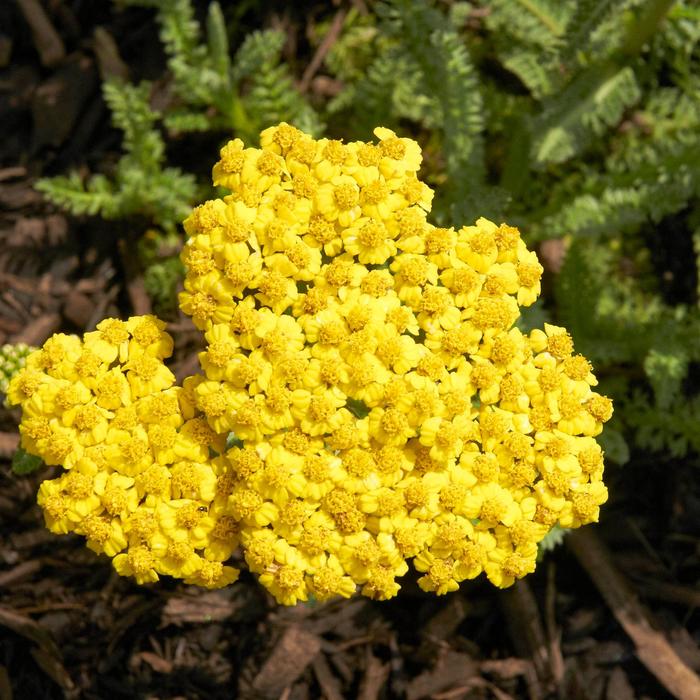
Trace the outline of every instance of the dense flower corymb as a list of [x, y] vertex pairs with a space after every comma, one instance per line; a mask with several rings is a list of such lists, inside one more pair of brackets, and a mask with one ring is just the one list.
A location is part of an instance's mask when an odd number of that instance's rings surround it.
[[[114, 557], [117, 570], [146, 582], [165, 572], [202, 585], [221, 585], [235, 575], [223, 563], [240, 544], [248, 566], [280, 603], [352, 594], [356, 589], [377, 600], [394, 596], [412, 558], [422, 589], [443, 594], [483, 572], [496, 586], [506, 586], [534, 569], [538, 543], [554, 524], [572, 528], [596, 520], [607, 493], [602, 481], [603, 453], [594, 439], [613, 412], [610, 400], [591, 390], [596, 383], [587, 359], [575, 354], [569, 333], [553, 325], [524, 335], [515, 326], [520, 306], [532, 304], [540, 292], [541, 267], [513, 227], [481, 219], [458, 230], [436, 227], [427, 222], [433, 192], [415, 176], [422, 160], [418, 144], [379, 127], [376, 143], [351, 143], [313, 138], [283, 123], [261, 133], [261, 149], [247, 148], [237, 139], [223, 147], [213, 180], [232, 194], [197, 207], [184, 224], [189, 237], [182, 256], [188, 273], [180, 305], [204, 334], [207, 346], [200, 356], [202, 372], [177, 389], [161, 360], [170, 348], [160, 330], [144, 351], [128, 325], [121, 334], [119, 321], [105, 322], [84, 341], [58, 336], [48, 342], [11, 387], [13, 401], [24, 403], [23, 444], [49, 461], [71, 468], [61, 483], [45, 482], [40, 495], [51, 528], [88, 533], [99, 526], [103, 551]], [[95, 421], [86, 444], [56, 455], [41, 442], [42, 429], [76, 430], [54, 397], [36, 408], [34, 384], [53, 386], [57, 379], [76, 390], [75, 404], [94, 405]], [[134, 423], [114, 437], [117, 411], [170, 392], [178, 396], [178, 416], [149, 427], [147, 410], [136, 410]], [[137, 485], [155, 464], [164, 489], [154, 498]], [[77, 355], [90, 350], [92, 365], [93, 386], [77, 375]], [[94, 444], [104, 448], [104, 458], [84, 467], [84, 452]]]

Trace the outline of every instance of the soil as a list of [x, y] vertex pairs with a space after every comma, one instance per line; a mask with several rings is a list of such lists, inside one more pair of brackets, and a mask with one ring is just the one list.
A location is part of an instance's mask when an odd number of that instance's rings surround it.
[[[593, 700], [699, 698], [700, 632], [700, 490], [697, 457], [678, 461], [663, 455], [634, 454], [628, 466], [607, 470], [611, 496], [600, 525], [566, 536], [564, 544], [545, 556], [536, 573], [503, 592], [480, 580], [464, 584], [460, 591], [440, 598], [422, 593], [409, 574], [397, 599], [383, 603], [362, 599], [281, 608], [246, 574], [231, 588], [210, 592], [169, 581], [142, 587], [116, 575], [107, 561], [86, 549], [78, 536], [55, 536], [46, 531], [35, 498], [39, 480], [52, 476], [52, 468], [23, 478], [12, 474], [9, 461], [16, 444], [17, 413], [0, 407], [0, 700], [55, 698], [198, 698], [371, 699], [550, 698]], [[69, 171], [102, 172], [119, 157], [120, 135], [110, 127], [109, 114], [101, 98], [96, 27], [113, 37], [129, 77], [162, 80], [165, 69], [152, 11], [65, 0], [20, 0], [0, 5], [0, 213], [0, 341], [40, 344], [55, 331], [84, 333], [104, 317], [147, 312], [150, 306], [139, 271], [124, 253], [138, 231], [92, 218], [72, 218], [45, 202], [32, 186], [38, 177]], [[170, 329], [178, 340], [172, 366], [184, 375], [192, 365], [198, 336], [183, 316]], [[297, 20], [280, 24], [303, 38], [304, 28]]]

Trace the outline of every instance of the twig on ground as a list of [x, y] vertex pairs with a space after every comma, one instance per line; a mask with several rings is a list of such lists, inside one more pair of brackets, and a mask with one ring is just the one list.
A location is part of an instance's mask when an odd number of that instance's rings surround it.
[[390, 664], [384, 664], [372, 653], [370, 644], [366, 648], [366, 660], [365, 673], [361, 683], [358, 696], [358, 700], [376, 700], [379, 696], [380, 691], [388, 679], [390, 668]]
[[347, 15], [347, 9], [341, 8], [336, 13], [328, 31], [305, 70], [299, 84], [299, 89], [303, 94], [307, 91], [313, 78], [321, 66], [326, 55], [338, 38], [342, 29], [343, 24]]
[[554, 563], [550, 562], [547, 568], [547, 581], [545, 605], [545, 624], [548, 642], [549, 661], [553, 680], [558, 689], [561, 687], [561, 682], [564, 676], [564, 660], [560, 645], [561, 631], [556, 622], [556, 569]]
[[338, 679], [332, 672], [323, 654], [318, 654], [313, 660], [312, 665], [316, 678], [326, 700], [343, 700], [343, 695], [341, 685]]
[[567, 544], [591, 578], [614, 616], [635, 644], [638, 658], [668, 691], [680, 700], [697, 700], [700, 696], [700, 679], [680, 658], [662, 633], [653, 628], [650, 614], [639, 601], [634, 591], [613, 564], [610, 553], [596, 534], [588, 528], [571, 533], [567, 539]]
[[639, 590], [643, 597], [648, 597], [657, 600], [661, 600], [687, 606], [693, 608], [700, 607], [700, 590], [691, 587], [678, 584], [644, 578], [635, 578], [634, 583], [635, 587]]

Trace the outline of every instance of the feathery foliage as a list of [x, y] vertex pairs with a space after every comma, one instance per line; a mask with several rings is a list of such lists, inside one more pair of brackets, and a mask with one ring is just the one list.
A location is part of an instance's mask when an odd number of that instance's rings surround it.
[[319, 133], [321, 124], [314, 111], [295, 89], [287, 66], [279, 61], [286, 36], [278, 30], [255, 31], [248, 36], [232, 57], [224, 14], [218, 2], [209, 3], [205, 32], [197, 21], [191, 0], [122, 0], [123, 4], [156, 8], [161, 37], [168, 59], [168, 67], [172, 75], [174, 92], [181, 102], [178, 110], [164, 118], [166, 126], [177, 131], [203, 130], [221, 130], [232, 131], [246, 142], [253, 143], [262, 128], [285, 119], [313, 133]]

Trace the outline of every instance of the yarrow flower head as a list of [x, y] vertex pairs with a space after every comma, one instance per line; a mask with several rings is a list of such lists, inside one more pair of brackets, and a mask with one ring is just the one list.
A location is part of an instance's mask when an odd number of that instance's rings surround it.
[[230, 194], [197, 207], [183, 224], [189, 237], [182, 254], [187, 273], [179, 304], [205, 336], [206, 348], [199, 356], [203, 372], [176, 388], [164, 362], [172, 343], [154, 318], [104, 321], [83, 340], [58, 335], [47, 342], [10, 386], [10, 399], [23, 405], [22, 437], [24, 448], [70, 470], [42, 486], [39, 498], [52, 531], [84, 533], [90, 547], [114, 557], [116, 570], [145, 583], [165, 573], [202, 586], [224, 586], [238, 574], [225, 563], [238, 547], [261, 583], [283, 604], [362, 593], [377, 600], [395, 596], [411, 559], [423, 590], [444, 594], [482, 573], [496, 586], [505, 586], [534, 570], [538, 543], [554, 525], [576, 527], [596, 520], [608, 494], [602, 480], [603, 454], [595, 439], [612, 413], [611, 401], [592, 390], [597, 383], [587, 359], [576, 354], [567, 330], [550, 325], [525, 335], [514, 326], [521, 306], [532, 304], [539, 294], [542, 268], [515, 228], [483, 219], [458, 229], [436, 227], [426, 220], [434, 193], [416, 177], [422, 158], [417, 143], [378, 127], [375, 144], [314, 139], [286, 123], [263, 131], [259, 150], [235, 140], [223, 147], [212, 177]]
[[26, 367], [9, 383], [8, 400], [22, 405], [21, 441], [23, 448], [50, 464], [62, 465], [66, 469], [59, 478], [42, 481], [38, 496], [48, 529], [57, 533], [75, 532], [86, 537], [88, 547], [113, 558], [114, 567], [120, 574], [134, 576], [139, 583], [154, 581], [163, 573], [199, 584], [204, 569], [208, 586], [225, 586], [236, 579], [239, 571], [221, 563], [230, 557], [230, 550], [217, 548], [216, 534], [227, 516], [215, 507], [217, 476], [213, 465], [208, 462], [210, 450], [224, 450], [225, 439], [215, 434], [202, 415], [189, 410], [185, 389], [174, 386], [175, 377], [163, 362], [172, 352], [172, 339], [163, 331], [165, 324], [150, 315], [121, 321], [107, 318], [81, 340], [73, 336], [55, 335], [27, 358]]

